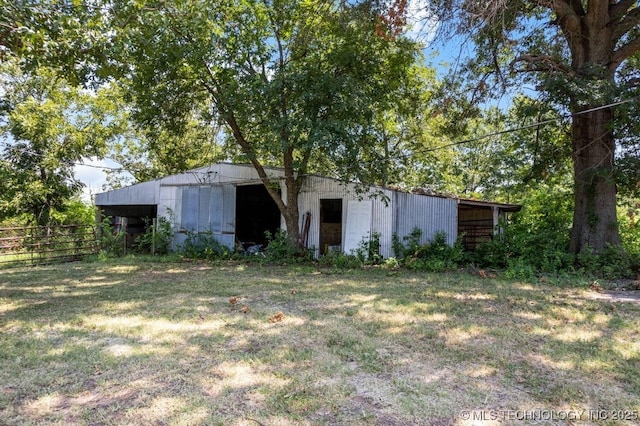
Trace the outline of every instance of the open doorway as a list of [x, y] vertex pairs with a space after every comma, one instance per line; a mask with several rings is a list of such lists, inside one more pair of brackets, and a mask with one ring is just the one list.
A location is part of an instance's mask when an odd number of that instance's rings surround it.
[[320, 199], [320, 227], [319, 238], [321, 254], [325, 254], [331, 250], [341, 251], [342, 247], [342, 199]]
[[266, 245], [265, 231], [269, 231], [273, 235], [280, 229], [281, 215], [277, 206], [263, 185], [245, 185], [236, 187], [236, 240], [244, 244], [249, 243]]
[[105, 218], [109, 218], [110, 223], [115, 232], [125, 231], [126, 243], [127, 247], [133, 247], [137, 240], [145, 234], [148, 227], [157, 216], [157, 205], [109, 205], [107, 206], [98, 206], [100, 213], [100, 222]]
[[475, 206], [460, 204], [458, 211], [458, 236], [462, 236], [462, 245], [467, 250], [473, 251], [480, 245], [492, 240], [494, 232], [494, 217], [492, 208], [485, 206]]

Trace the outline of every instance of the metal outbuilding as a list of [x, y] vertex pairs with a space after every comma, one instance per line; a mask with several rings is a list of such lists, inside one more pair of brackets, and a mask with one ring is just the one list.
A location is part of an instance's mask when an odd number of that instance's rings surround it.
[[[305, 245], [315, 250], [317, 256], [331, 250], [351, 251], [365, 238], [376, 232], [380, 240], [380, 254], [384, 257], [393, 257], [392, 238], [394, 234], [401, 238], [410, 234], [416, 227], [422, 231], [423, 242], [430, 240], [439, 232], [443, 232], [451, 245], [461, 236], [465, 247], [472, 249], [482, 242], [490, 240], [496, 231], [500, 218], [520, 209], [518, 205], [486, 202], [434, 195], [404, 192], [387, 188], [371, 187], [365, 189], [327, 177], [309, 175], [305, 179], [298, 201], [300, 213], [300, 230], [305, 229]], [[264, 243], [265, 231], [274, 232], [285, 227], [279, 211], [251, 165], [219, 163], [95, 195], [95, 203], [102, 215], [111, 217], [117, 224], [125, 217], [131, 234], [144, 232], [143, 219], [161, 217], [170, 221], [174, 231], [174, 246], [181, 244], [189, 232], [211, 232], [219, 242], [231, 248], [240, 243]], [[284, 170], [268, 167], [267, 172], [273, 182], [282, 182]]]

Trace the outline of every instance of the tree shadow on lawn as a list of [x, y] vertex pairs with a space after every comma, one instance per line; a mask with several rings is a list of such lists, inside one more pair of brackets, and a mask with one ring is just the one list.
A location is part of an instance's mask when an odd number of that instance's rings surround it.
[[[637, 342], [638, 309], [624, 306], [612, 310], [604, 304], [565, 297], [568, 290], [522, 285], [494, 280], [478, 281], [461, 274], [446, 275], [363, 273], [328, 274], [280, 269], [193, 268], [188, 265], [144, 265], [120, 268], [97, 265], [81, 265], [56, 282], [56, 267], [14, 272], [11, 278], [0, 277], [0, 299], [7, 308], [2, 310], [0, 414], [9, 424], [69, 422], [73, 423], [234, 424], [328, 424], [444, 424], [461, 422], [460, 410], [572, 408], [638, 409], [638, 345], [625, 349], [624, 343]], [[284, 315], [279, 321], [271, 321], [279, 311]]]

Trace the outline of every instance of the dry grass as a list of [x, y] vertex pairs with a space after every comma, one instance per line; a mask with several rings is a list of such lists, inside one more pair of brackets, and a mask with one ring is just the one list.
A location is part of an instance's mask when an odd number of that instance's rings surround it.
[[[549, 283], [522, 283], [479, 278], [466, 274], [422, 274], [376, 270], [351, 272], [319, 271], [309, 267], [296, 268], [170, 263], [127, 260], [117, 263], [82, 263], [0, 271], [0, 424], [174, 424], [277, 425], [322, 424], [438, 425], [455, 424], [546, 424], [544, 420], [519, 422], [517, 413], [497, 410], [555, 410], [555, 415], [577, 415], [583, 410], [628, 410], [631, 416], [640, 409], [640, 306], [632, 301], [617, 303], [588, 297], [594, 290]], [[634, 424], [638, 422], [586, 417], [572, 421], [547, 421], [554, 424]], [[463, 410], [473, 410], [476, 420], [466, 419]]]

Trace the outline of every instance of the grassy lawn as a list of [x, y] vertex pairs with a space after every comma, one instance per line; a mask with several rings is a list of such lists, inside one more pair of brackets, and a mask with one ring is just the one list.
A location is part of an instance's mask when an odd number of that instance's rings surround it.
[[197, 263], [160, 263], [129, 259], [110, 263], [80, 263], [0, 270], [0, 424], [168, 424], [283, 425], [316, 424], [444, 425], [451, 424], [638, 424], [635, 415], [640, 409], [640, 305], [635, 302], [598, 300], [588, 286], [486, 279], [463, 273], [431, 274], [377, 270], [342, 272], [304, 267], [291, 268]]

